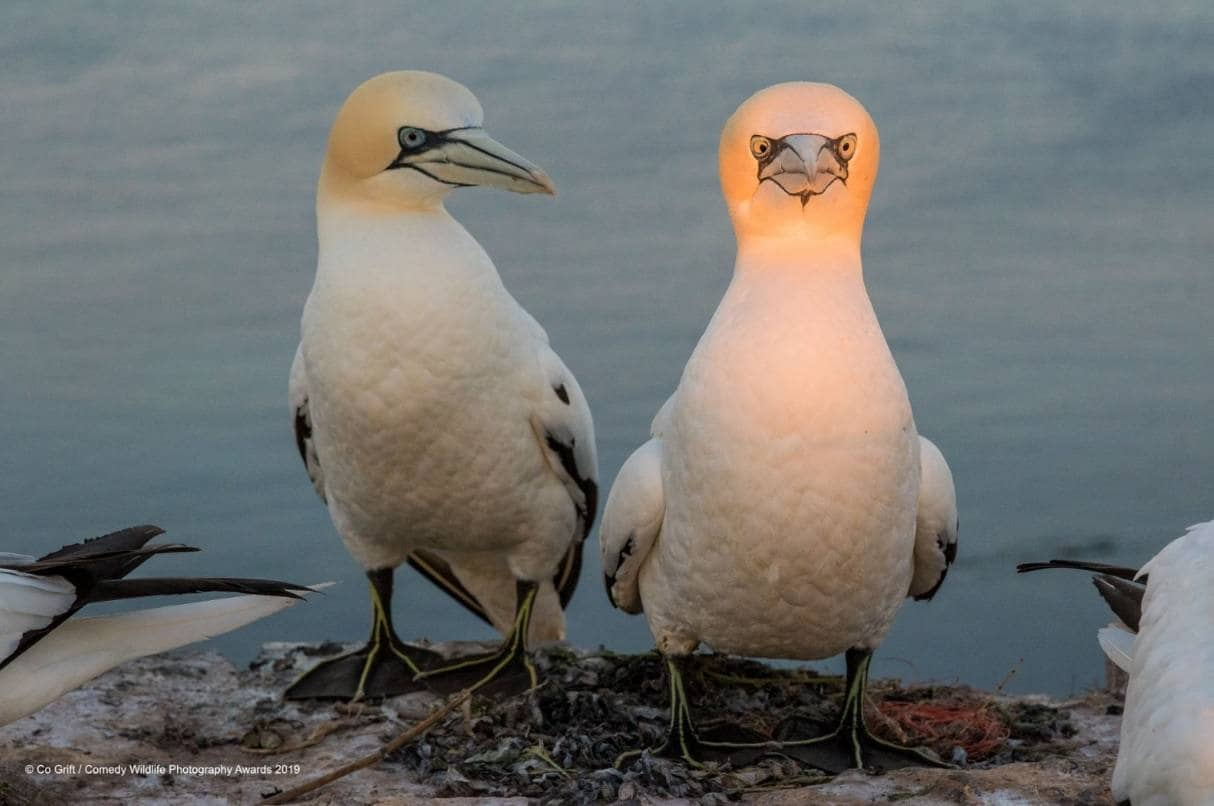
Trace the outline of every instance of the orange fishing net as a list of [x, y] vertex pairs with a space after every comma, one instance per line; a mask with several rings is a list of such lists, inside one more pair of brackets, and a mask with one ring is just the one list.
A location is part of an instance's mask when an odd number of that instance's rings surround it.
[[981, 760], [991, 755], [1006, 742], [1010, 734], [1008, 725], [990, 702], [960, 701], [942, 702], [938, 700], [906, 701], [888, 700], [877, 704], [878, 711], [905, 733], [907, 738], [928, 746], [947, 759], [953, 747], [961, 746], [970, 762]]

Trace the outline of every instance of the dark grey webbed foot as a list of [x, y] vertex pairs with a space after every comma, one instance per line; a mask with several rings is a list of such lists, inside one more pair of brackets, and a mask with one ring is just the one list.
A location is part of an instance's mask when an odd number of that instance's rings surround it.
[[422, 670], [442, 662], [442, 656], [430, 650], [405, 644], [396, 634], [391, 620], [392, 568], [368, 571], [372, 604], [372, 629], [367, 644], [359, 650], [322, 661], [301, 676], [283, 695], [288, 699], [328, 699], [348, 701], [395, 696], [427, 687], [415, 679]]
[[417, 676], [417, 682], [439, 693], [446, 694], [468, 689], [490, 696], [504, 698], [514, 696], [534, 688], [538, 682], [537, 671], [528, 653], [525, 638], [528, 632], [538, 584], [519, 582], [519, 598], [514, 622], [510, 633], [496, 651], [456, 658], [429, 667]]
[[413, 691], [425, 689], [425, 685], [415, 679], [418, 672], [429, 665], [441, 662], [443, 657], [432, 651], [382, 640], [369, 642], [359, 650], [322, 661], [299, 678], [283, 695], [288, 699], [328, 699], [348, 701], [396, 696]]
[[[692, 718], [681, 667], [686, 659], [666, 657], [666, 664], [670, 698], [670, 721], [667, 734], [662, 744], [648, 751], [655, 756], [679, 760], [691, 766], [702, 766], [704, 762], [729, 763], [736, 767], [749, 765], [770, 752], [773, 746], [763, 735], [741, 726], [722, 721], [697, 727]], [[620, 769], [644, 750], [633, 750], [617, 756], [614, 766]]]
[[847, 690], [842, 714], [836, 729], [824, 734], [805, 737], [800, 720], [790, 719], [777, 726], [775, 737], [779, 743], [772, 752], [792, 758], [807, 765], [834, 774], [853, 768], [884, 771], [913, 766], [950, 767], [927, 748], [906, 747], [874, 737], [866, 726], [863, 716], [864, 693], [867, 685], [871, 651], [854, 649], [847, 652]]

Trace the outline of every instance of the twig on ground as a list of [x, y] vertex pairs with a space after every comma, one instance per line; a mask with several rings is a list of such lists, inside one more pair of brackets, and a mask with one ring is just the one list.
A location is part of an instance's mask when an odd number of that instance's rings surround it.
[[310, 792], [314, 791], [352, 773], [380, 762], [393, 752], [423, 735], [449, 714], [469, 699], [474, 691], [470, 689], [464, 689], [427, 717], [378, 750], [306, 783], [264, 799], [263, 804], [281, 804], [291, 802]]

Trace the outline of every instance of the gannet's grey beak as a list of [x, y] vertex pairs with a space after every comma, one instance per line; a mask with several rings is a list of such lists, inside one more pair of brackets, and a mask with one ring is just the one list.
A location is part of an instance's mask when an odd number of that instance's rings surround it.
[[555, 196], [555, 185], [542, 169], [490, 137], [483, 129], [478, 127], [442, 132], [439, 141], [419, 153], [412, 154], [402, 153], [391, 167], [411, 167], [445, 183], [455, 186], [492, 186], [519, 193], [544, 193]]

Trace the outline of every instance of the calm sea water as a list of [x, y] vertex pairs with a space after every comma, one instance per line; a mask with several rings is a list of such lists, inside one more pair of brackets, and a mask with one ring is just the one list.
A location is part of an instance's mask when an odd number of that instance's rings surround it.
[[[464, 82], [481, 97], [490, 133], [548, 169], [561, 191], [556, 201], [481, 190], [456, 192], [450, 207], [488, 250], [514, 294], [542, 321], [593, 402], [605, 485], [646, 432], [725, 288], [732, 268], [733, 240], [717, 189], [715, 154], [721, 123], [755, 89], [792, 78], [836, 82], [864, 102], [882, 130], [883, 159], [863, 251], [869, 289], [911, 393], [919, 426], [949, 457], [959, 488], [963, 540], [957, 565], [934, 603], [907, 606], [876, 659], [876, 674], [994, 685], [1016, 670], [1010, 689], [1069, 693], [1101, 679], [1094, 630], [1109, 619], [1083, 575], [1014, 576], [1016, 561], [1066, 555], [1139, 563], [1193, 522], [1214, 518], [1214, 341], [1211, 336], [1214, 238], [1214, 14], [1207, 3], [1150, 4], [915, 4], [894, 12], [838, 3], [815, 11], [798, 2], [714, 5], [361, 3], [339, 10], [331, 3], [163, 5], [8, 2], [0, 19], [0, 549], [35, 553], [133, 522], [156, 522], [205, 553], [156, 561], [158, 573], [246, 574], [343, 583], [326, 596], [215, 643], [240, 661], [265, 640], [362, 639], [369, 623], [362, 575], [339, 542], [296, 457], [285, 402], [286, 377], [314, 268], [313, 187], [330, 120], [349, 90], [373, 73], [405, 67], [435, 69]], [[569, 617], [575, 642], [641, 652], [652, 645], [644, 620], [612, 612], [602, 592], [595, 543]], [[487, 629], [404, 570], [395, 612], [405, 635], [488, 637]]]

